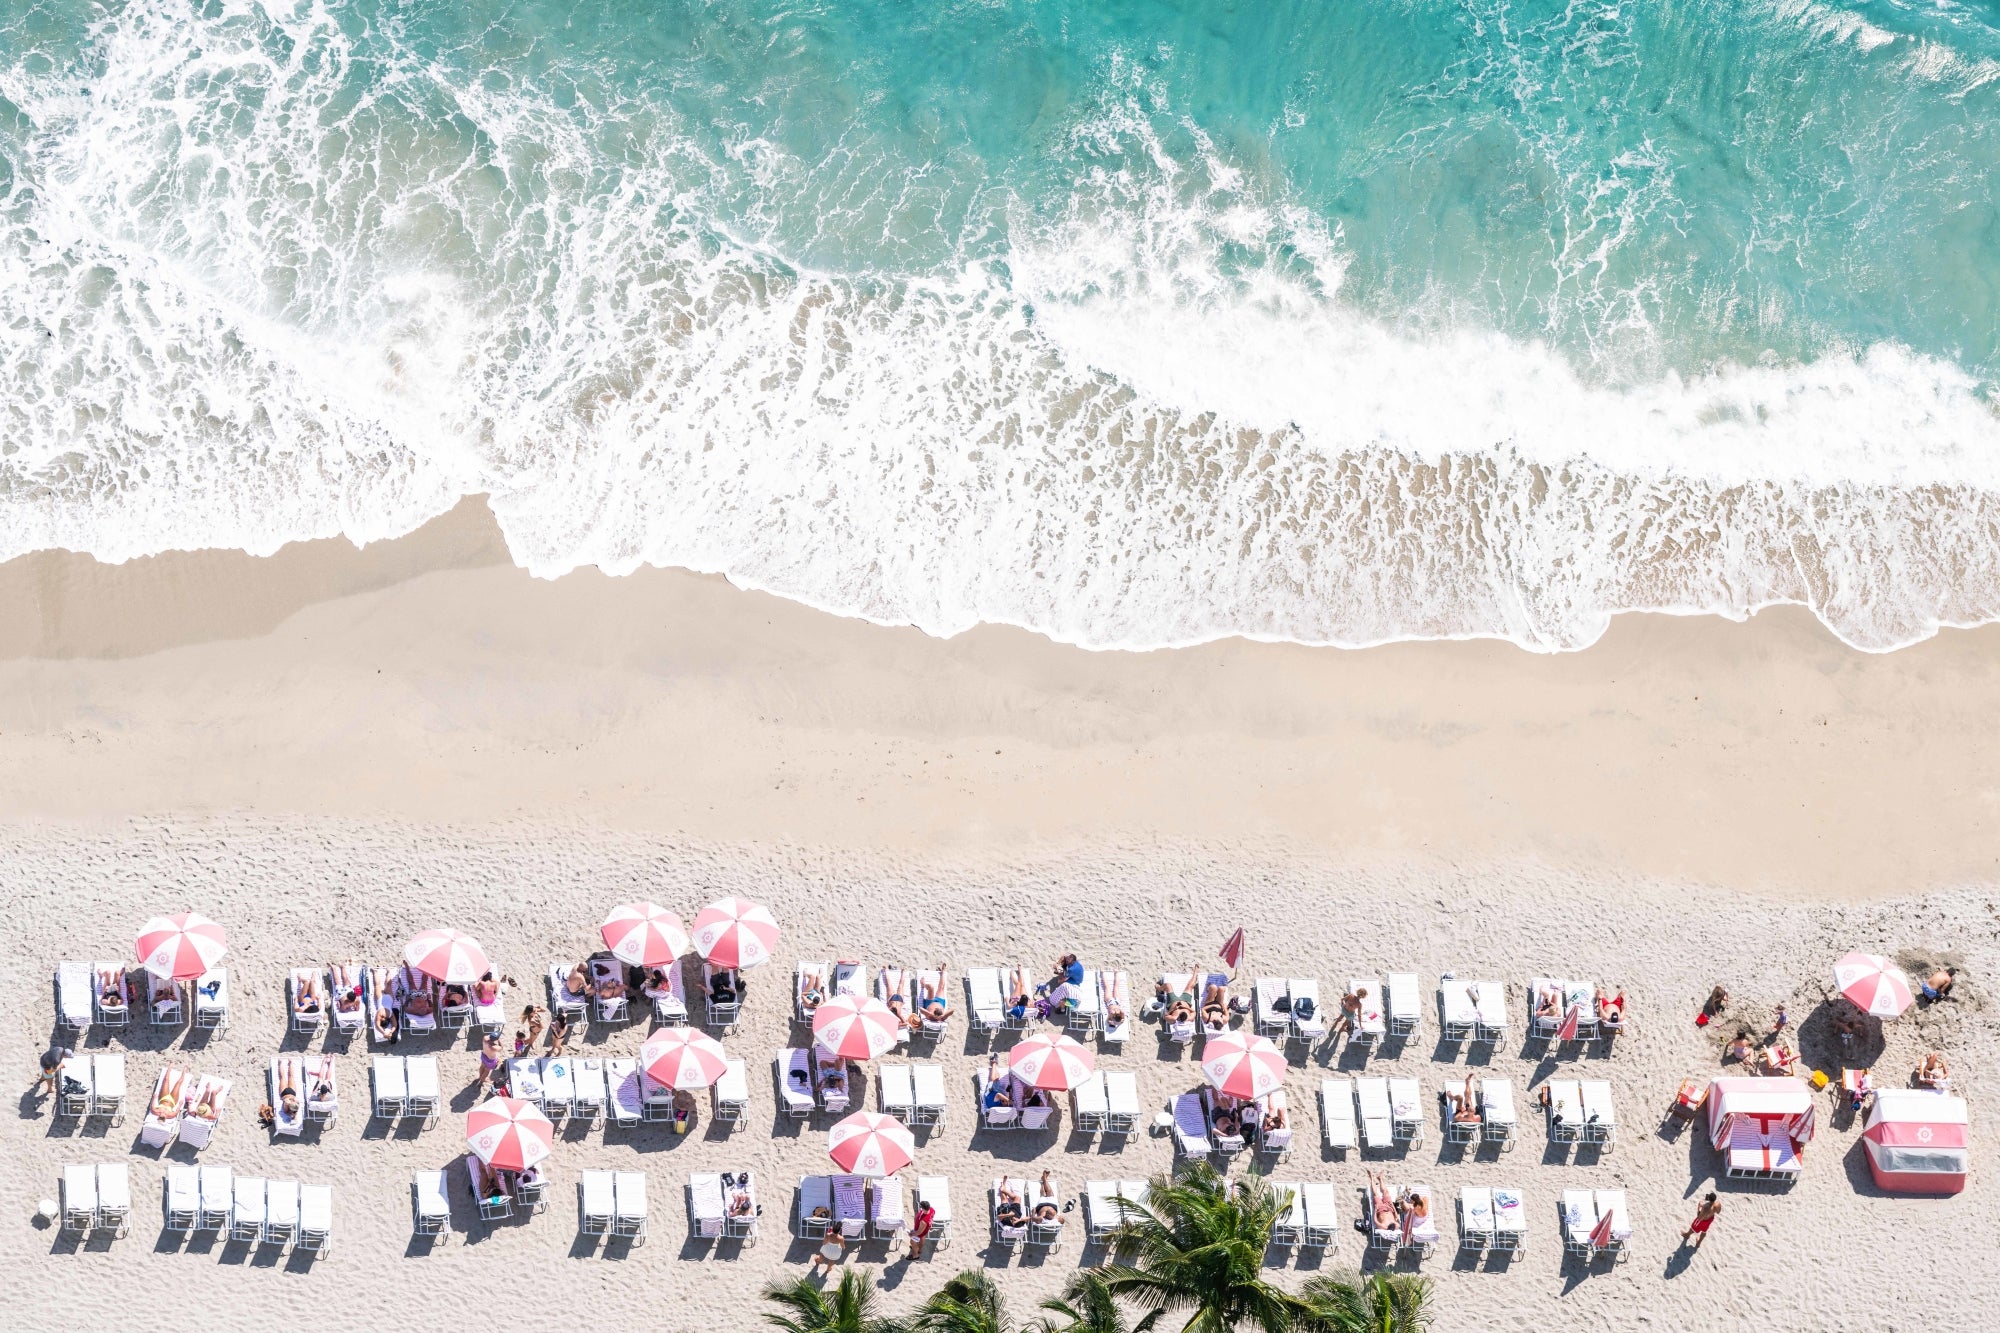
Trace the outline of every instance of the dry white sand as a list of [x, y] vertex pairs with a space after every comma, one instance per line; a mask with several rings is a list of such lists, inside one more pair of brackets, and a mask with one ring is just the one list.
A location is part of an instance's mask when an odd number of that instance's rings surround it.
[[[1514, 1152], [1463, 1159], [1437, 1141], [1385, 1164], [1400, 1181], [1520, 1186], [1530, 1198], [1530, 1251], [1501, 1270], [1436, 1255], [1441, 1327], [1878, 1328], [1920, 1309], [1976, 1317], [1992, 1297], [1994, 1135], [1976, 1093], [1993, 1061], [1995, 763], [2000, 634], [1965, 632], [1886, 658], [1848, 653], [1795, 614], [1735, 625], [1633, 619], [1588, 654], [1539, 660], [1498, 645], [1442, 643], [1344, 654], [1238, 643], [1146, 656], [1081, 653], [1000, 629], [949, 642], [825, 617], [688, 574], [538, 583], [503, 565], [484, 512], [469, 508], [415, 537], [358, 554], [336, 542], [291, 549], [269, 562], [205, 553], [105, 569], [75, 557], [38, 556], [0, 568], [0, 959], [23, 1020], [5, 1027], [3, 1062], [24, 1089], [52, 1025], [55, 960], [122, 955], [145, 915], [192, 906], [229, 926], [235, 1020], [211, 1040], [120, 1034], [135, 1101], [168, 1057], [237, 1079], [235, 1103], [202, 1160], [336, 1187], [336, 1248], [311, 1266], [159, 1240], [160, 1163], [133, 1148], [138, 1123], [80, 1131], [25, 1095], [0, 1137], [14, 1220], [0, 1231], [21, 1327], [160, 1317], [217, 1327], [438, 1325], [510, 1316], [694, 1329], [752, 1323], [763, 1282], [804, 1268], [785, 1230], [795, 1178], [824, 1169], [823, 1132], [773, 1124], [769, 1078], [753, 1073], [752, 1116], [735, 1134], [577, 1131], [558, 1147], [548, 1211], [485, 1232], [456, 1195], [460, 1234], [439, 1250], [409, 1243], [409, 1174], [456, 1158], [475, 1051], [439, 1043], [455, 1111], [415, 1137], [369, 1132], [363, 1046], [343, 1059], [343, 1118], [318, 1139], [269, 1143], [252, 1116], [268, 1058], [285, 1040], [282, 982], [290, 965], [350, 956], [389, 962], [409, 932], [438, 923], [470, 929], [516, 978], [587, 949], [608, 906], [646, 895], [686, 912], [727, 891], [769, 901], [787, 932], [732, 1046], [759, 1071], [788, 1039], [787, 973], [795, 957], [1048, 966], [1065, 946], [1135, 976], [1205, 959], [1236, 924], [1248, 929], [1247, 976], [1418, 972], [1429, 997], [1443, 968], [1505, 980], [1518, 1018], [1525, 978], [1545, 971], [1625, 985], [1636, 1025], [1613, 1052], [1548, 1063], [1515, 1036], [1490, 1062], [1520, 1088], [1575, 1068], [1612, 1080], [1623, 1130], [1610, 1154], [1549, 1152], [1532, 1114]], [[1854, 1127], [1833, 1118], [1791, 1192], [1724, 1186], [1725, 1217], [1692, 1263], [1675, 1243], [1716, 1164], [1701, 1135], [1655, 1133], [1679, 1077], [1716, 1070], [1720, 1038], [1691, 1025], [1701, 995], [1723, 980], [1754, 1027], [1781, 998], [1807, 1021], [1835, 956], [1852, 947], [1964, 967], [1963, 999], [1889, 1024], [1879, 1068], [1899, 1080], [1928, 1045], [1947, 1049], [1974, 1104], [1974, 1183], [1954, 1200], [1883, 1198], [1869, 1186]], [[982, 1193], [995, 1173], [1053, 1169], [1066, 1185], [1167, 1169], [1171, 1145], [1141, 1134], [1120, 1152], [1067, 1137], [973, 1133], [971, 1073], [986, 1048], [960, 1031], [945, 1043], [953, 1116], [920, 1150], [919, 1169], [953, 1177], [960, 1222], [955, 1248], [920, 1266], [859, 1254], [903, 1307], [960, 1265], [996, 1264], [1019, 1315], [1091, 1258], [1078, 1238], [1043, 1262], [985, 1250]], [[1289, 1083], [1300, 1140], [1279, 1174], [1358, 1187], [1366, 1160], [1323, 1158], [1313, 1097], [1321, 1062], [1418, 1076], [1430, 1097], [1468, 1058], [1437, 1047], [1434, 1005], [1420, 1039], [1376, 1054], [1318, 1053]], [[137, 1196], [131, 1235], [78, 1250], [28, 1219], [67, 1161], [130, 1161]], [[686, 1173], [748, 1167], [765, 1182], [765, 1241], [742, 1254], [684, 1245]], [[577, 1244], [575, 1172], [637, 1165], [650, 1173], [654, 1236], [629, 1252]], [[1626, 1187], [1637, 1232], [1629, 1263], [1585, 1270], [1562, 1261], [1554, 1203], [1562, 1187]], [[1142, 1029], [1106, 1066], [1136, 1070], [1149, 1107], [1199, 1077]], [[592, 1034], [589, 1050], [636, 1051], [638, 1026]], [[1322, 1267], [1351, 1270], [1360, 1238], [1348, 1230]]]

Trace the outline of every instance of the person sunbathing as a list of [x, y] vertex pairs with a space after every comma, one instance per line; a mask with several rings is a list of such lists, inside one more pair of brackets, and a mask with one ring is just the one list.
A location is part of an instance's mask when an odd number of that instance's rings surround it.
[[[208, 1084], [202, 1090], [200, 1097], [191, 1112], [195, 1117], [213, 1122], [217, 1119], [220, 1108], [221, 1089], [216, 1084]], [[293, 1100], [296, 1105], [296, 1092]]]
[[298, 977], [296, 983], [296, 1009], [302, 1015], [314, 1015], [321, 1012], [321, 1000], [317, 976], [308, 974]]
[[997, 1054], [990, 1054], [987, 1073], [988, 1085], [983, 1098], [983, 1104], [986, 1110], [1014, 1106], [1010, 1088], [1011, 1079], [998, 1066]]
[[730, 1184], [731, 1190], [727, 1206], [727, 1214], [731, 1217], [741, 1217], [750, 1215], [755, 1209], [754, 1200], [750, 1190], [750, 1174], [746, 1172], [731, 1180], [725, 1172], [725, 1183]]
[[891, 994], [885, 1003], [901, 1028], [911, 1031], [917, 1031], [921, 1026], [921, 1019], [915, 1014], [908, 1011], [903, 994], [899, 992]]
[[1950, 1075], [1948, 1064], [1944, 1055], [1940, 1052], [1931, 1052], [1923, 1057], [1916, 1070], [1917, 1081], [1925, 1087], [1941, 1089], [1949, 1084]]
[[598, 999], [615, 999], [623, 997], [627, 994], [627, 985], [624, 979], [615, 971], [602, 977], [596, 982]]
[[1024, 1020], [1033, 1001], [1027, 992], [1021, 971], [1017, 969], [1009, 973], [1012, 993], [1007, 1003], [1006, 1010], [1009, 1018], [1017, 1023]]
[[299, 1092], [295, 1082], [294, 1065], [288, 1061], [280, 1065], [279, 1107], [285, 1120], [295, 1120], [299, 1114], [300, 1100]]
[[410, 1014], [420, 1018], [432, 1016], [436, 1007], [428, 986], [412, 990], [404, 1000], [404, 1009]]
[[1606, 1035], [1613, 1035], [1624, 1026], [1626, 1001], [1621, 988], [1609, 997], [1600, 986], [1596, 991], [1595, 1001], [1599, 1022]]
[[103, 969], [98, 974], [100, 1003], [108, 1008], [122, 1007], [126, 1000], [125, 981], [122, 971], [111, 969]]
[[1205, 1023], [1212, 1028], [1219, 1029], [1226, 1026], [1229, 1019], [1228, 1000], [1226, 988], [1218, 985], [1209, 985], [1203, 999], [1202, 1016]]
[[1391, 1230], [1398, 1226], [1399, 1216], [1394, 1197], [1386, 1184], [1385, 1173], [1373, 1172], [1368, 1176], [1372, 1219], [1375, 1229], [1384, 1231]]
[[496, 1202], [511, 1197], [504, 1184], [500, 1175], [485, 1161], [475, 1158], [478, 1163], [479, 1189], [482, 1198]]
[[469, 1007], [470, 997], [467, 987], [458, 983], [448, 983], [443, 990], [443, 1007], [455, 1009]]
[[1288, 1121], [1287, 1113], [1284, 1107], [1279, 1105], [1271, 1105], [1263, 1117], [1261, 1128], [1262, 1132], [1266, 1134], [1286, 1128]]
[[1462, 1092], [1455, 1093], [1448, 1090], [1442, 1094], [1448, 1104], [1452, 1122], [1462, 1124], [1480, 1124], [1481, 1115], [1474, 1091], [1472, 1075], [1467, 1074]]
[[1236, 1137], [1239, 1132], [1239, 1120], [1235, 1112], [1224, 1106], [1218, 1106], [1213, 1109], [1211, 1119], [1214, 1130], [1220, 1137]]
[[564, 981], [564, 990], [567, 995], [576, 998], [590, 998], [594, 996], [595, 990], [588, 971], [583, 963], [579, 962], [573, 966]]
[[499, 997], [499, 983], [490, 970], [485, 972], [473, 988], [473, 996], [475, 1003], [481, 1006], [490, 1006], [496, 1003]]
[[799, 1005], [802, 1011], [810, 1016], [825, 1000], [824, 981], [819, 973], [810, 971], [800, 973], [798, 992]]
[[395, 1010], [387, 1004], [377, 1006], [373, 1020], [374, 1031], [379, 1040], [392, 1043], [399, 1039], [399, 1027]]
[[919, 980], [918, 1008], [923, 1019], [933, 1023], [942, 1022], [952, 1014], [953, 1010], [943, 995], [946, 973], [944, 966], [938, 968], [938, 981], [934, 986], [929, 980]]
[[655, 967], [648, 970], [646, 982], [643, 987], [644, 994], [653, 999], [670, 998], [674, 992], [667, 973], [663, 968]]
[[1562, 1008], [1560, 992], [1554, 986], [1543, 986], [1537, 991], [1535, 1013], [1536, 1018], [1554, 1018], [1560, 1016]]
[[1430, 1208], [1428, 1197], [1412, 1189], [1404, 1198], [1399, 1209], [1399, 1218], [1407, 1226], [1413, 1227], [1421, 1225], [1429, 1216]]
[[715, 972], [711, 977], [709, 983], [710, 1004], [720, 1006], [726, 1006], [736, 1002], [741, 992], [739, 981], [735, 969], [724, 969]]
[[161, 1079], [150, 1113], [157, 1119], [171, 1119], [180, 1114], [185, 1076], [178, 1071], [170, 1071]]

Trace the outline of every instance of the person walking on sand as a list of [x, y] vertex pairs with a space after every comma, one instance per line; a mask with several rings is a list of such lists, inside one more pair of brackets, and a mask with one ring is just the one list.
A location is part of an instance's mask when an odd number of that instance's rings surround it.
[[483, 1036], [480, 1060], [479, 1087], [482, 1097], [490, 1093], [495, 1075], [499, 1068], [502, 1055], [502, 1050], [496, 1035], [489, 1030]]
[[1709, 1192], [1705, 1197], [1688, 1229], [1683, 1232], [1681, 1243], [1685, 1245], [1692, 1236], [1695, 1249], [1700, 1248], [1713, 1223], [1722, 1211], [1722, 1204], [1715, 1192]]
[[1788, 1025], [1789, 1017], [1785, 1004], [1781, 1001], [1777, 1006], [1774, 1020], [1770, 1033], [1770, 1039], [1774, 1040], [1780, 1036]]

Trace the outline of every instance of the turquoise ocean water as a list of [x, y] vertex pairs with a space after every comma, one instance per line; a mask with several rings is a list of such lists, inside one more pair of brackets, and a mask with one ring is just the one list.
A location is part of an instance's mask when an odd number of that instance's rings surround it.
[[1850, 643], [1879, 649], [2000, 615], [2000, 12], [1996, 0], [1462, 0], [714, 3], [468, 3], [0, 0], [0, 557], [57, 545], [117, 559], [166, 548], [400, 534], [473, 492], [489, 492], [516, 559], [535, 571], [688, 565], [842, 612], [944, 632], [1005, 621], [1092, 646], [1157, 646], [1237, 633], [1321, 643], [1496, 634], [1542, 650], [1586, 645], [1623, 608], [1735, 614], [1775, 601], [1805, 601]]

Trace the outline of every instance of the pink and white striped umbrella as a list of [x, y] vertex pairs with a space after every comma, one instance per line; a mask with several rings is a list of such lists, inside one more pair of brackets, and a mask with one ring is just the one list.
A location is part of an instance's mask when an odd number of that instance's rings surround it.
[[1045, 1031], [1027, 1037], [1013, 1047], [1008, 1055], [1010, 1070], [1015, 1077], [1035, 1087], [1050, 1090], [1067, 1090], [1075, 1088], [1089, 1076], [1094, 1068], [1094, 1057], [1088, 1049], [1067, 1035]]
[[214, 966], [226, 950], [226, 934], [220, 925], [197, 913], [188, 912], [172, 916], [157, 917], [147, 921], [138, 934], [135, 948], [139, 959], [146, 970], [163, 979], [181, 981], [198, 978]]
[[669, 1026], [656, 1031], [640, 1046], [640, 1064], [646, 1074], [657, 1083], [677, 1089], [690, 1089], [712, 1086], [725, 1072], [728, 1057], [723, 1045], [699, 1029], [686, 1026]]
[[779, 934], [779, 927], [766, 907], [741, 898], [729, 897], [707, 906], [694, 919], [692, 930], [693, 945], [703, 958], [718, 967], [747, 968], [768, 961]]
[[649, 901], [625, 904], [613, 909], [601, 926], [601, 935], [606, 946], [615, 957], [630, 965], [644, 967], [662, 966], [675, 960], [690, 948], [690, 940], [681, 919], [674, 913]]
[[828, 1155], [842, 1171], [850, 1174], [877, 1177], [892, 1175], [910, 1164], [914, 1157], [914, 1141], [909, 1129], [892, 1117], [860, 1111], [836, 1123], [829, 1131]]
[[421, 931], [406, 946], [404, 957], [410, 966], [440, 982], [467, 985], [479, 980], [491, 967], [476, 939], [450, 928]]
[[816, 1043], [830, 1053], [849, 1059], [872, 1059], [894, 1047], [902, 1025], [893, 1011], [879, 999], [841, 994], [826, 1000], [814, 1011], [812, 1026]]
[[1261, 1097], [1281, 1086], [1287, 1069], [1284, 1056], [1269, 1039], [1240, 1031], [1231, 1031], [1207, 1039], [1202, 1054], [1201, 1066], [1204, 1076], [1212, 1086], [1224, 1094], [1245, 1099]]
[[467, 1145], [474, 1154], [496, 1170], [521, 1171], [547, 1158], [552, 1150], [554, 1127], [540, 1109], [525, 1100], [496, 1096], [476, 1106], [467, 1116]]
[[1839, 959], [1834, 965], [1835, 985], [1847, 998], [1868, 1014], [1886, 1018], [1897, 1017], [1914, 1003], [1911, 984], [1906, 972], [1881, 955], [1853, 952]]

